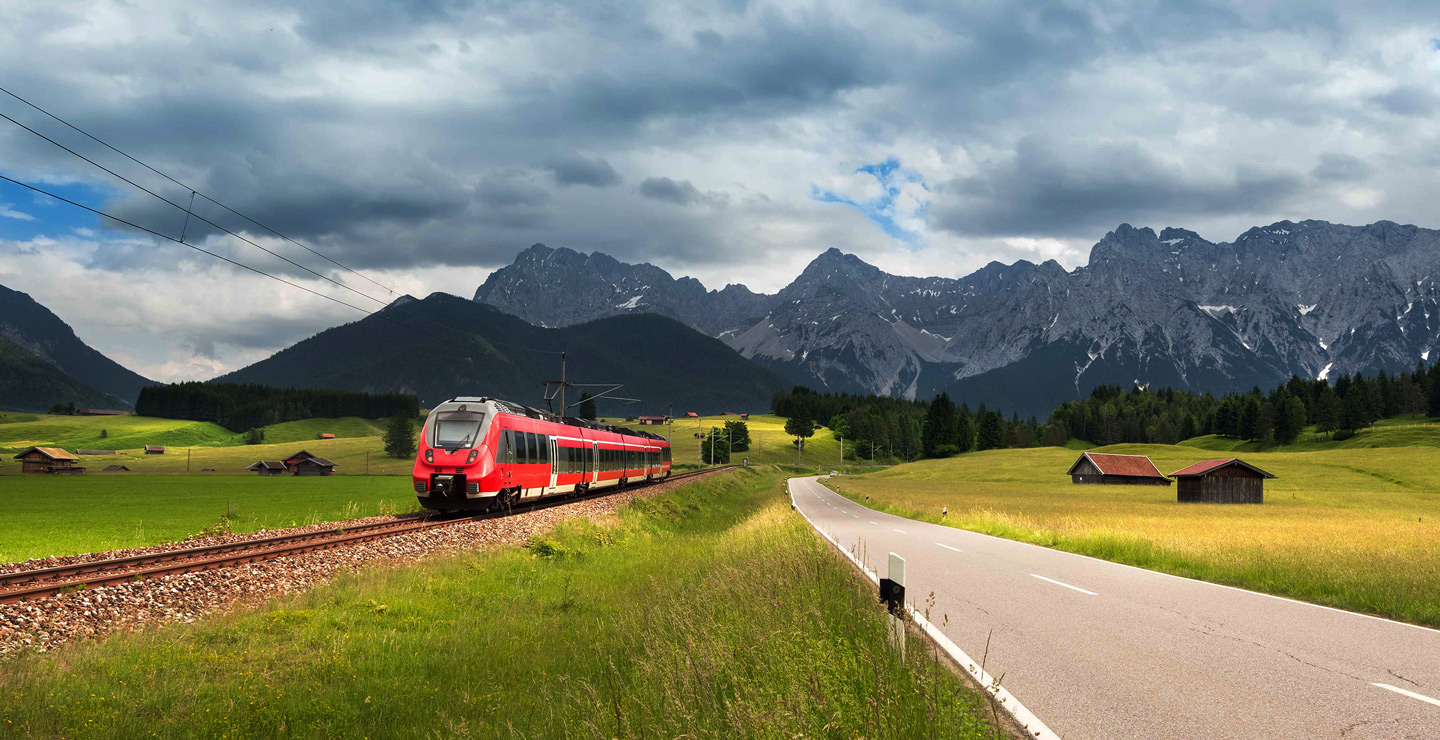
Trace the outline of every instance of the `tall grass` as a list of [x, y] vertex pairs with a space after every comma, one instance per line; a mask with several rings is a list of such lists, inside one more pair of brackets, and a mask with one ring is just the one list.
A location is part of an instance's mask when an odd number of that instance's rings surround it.
[[0, 726], [35, 736], [450, 737], [550, 738], [735, 737], [919, 738], [992, 737], [986, 705], [914, 642], [904, 663], [887, 648], [884, 618], [870, 587], [787, 510], [779, 476], [748, 471], [693, 484], [600, 521], [571, 521], [520, 550], [512, 548], [463, 555], [421, 567], [365, 571], [305, 595], [273, 602], [267, 608], [212, 622], [166, 628], [12, 661], [0, 671]]
[[[1245, 453], [1244, 458], [1279, 476], [1267, 482], [1264, 505], [1177, 504], [1175, 487], [1073, 485], [1064, 473], [1079, 453], [1051, 448], [973, 453], [949, 460], [927, 461], [831, 483], [853, 499], [893, 513], [1167, 572], [1432, 626], [1440, 626], [1440, 449], [1425, 446], [1372, 449], [1343, 448], [1311, 452]], [[1121, 445], [1104, 450], [1150, 455], [1164, 473], [1210, 455], [1185, 446]]]

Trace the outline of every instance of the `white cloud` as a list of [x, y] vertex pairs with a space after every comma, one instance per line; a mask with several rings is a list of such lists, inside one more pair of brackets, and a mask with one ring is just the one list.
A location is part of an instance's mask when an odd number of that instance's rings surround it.
[[32, 215], [16, 210], [11, 203], [0, 203], [0, 218], [8, 218], [25, 221], [34, 221], [35, 219]]

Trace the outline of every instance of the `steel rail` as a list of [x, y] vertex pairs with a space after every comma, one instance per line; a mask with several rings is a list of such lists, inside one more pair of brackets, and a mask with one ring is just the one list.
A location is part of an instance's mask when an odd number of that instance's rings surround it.
[[[0, 604], [37, 599], [74, 591], [171, 575], [217, 569], [325, 549], [329, 549], [432, 529], [504, 517], [594, 498], [601, 498], [638, 487], [631, 485], [604, 492], [575, 497], [544, 499], [506, 509], [447, 519], [422, 518], [417, 520], [381, 522], [263, 538], [251, 540], [0, 574], [0, 588], [44, 580], [48, 582], [17, 589], [0, 590]], [[728, 465], [676, 474], [637, 486], [648, 487], [736, 467]], [[97, 575], [75, 579], [88, 573]]]

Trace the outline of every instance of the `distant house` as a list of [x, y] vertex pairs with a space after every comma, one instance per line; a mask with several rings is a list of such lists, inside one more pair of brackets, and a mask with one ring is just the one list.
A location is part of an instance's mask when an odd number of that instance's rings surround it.
[[740, 413], [739, 415], [742, 420], [748, 420], [749, 414], [750, 413]]
[[167, 448], [165, 446], [153, 445], [145, 445], [144, 450], [145, 454], [149, 455], [154, 454], [165, 454]]
[[74, 464], [79, 458], [59, 448], [34, 446], [27, 449], [16, 455], [14, 459], [22, 461], [22, 473], [83, 473], [85, 469]]
[[316, 456], [306, 450], [302, 450], [287, 457], [283, 462], [287, 471], [292, 473], [296, 472], [296, 466], [303, 460], [316, 458]]
[[327, 459], [319, 457], [310, 457], [296, 462], [293, 469], [293, 474], [297, 476], [328, 476], [332, 475], [337, 464]]
[[286, 464], [282, 461], [257, 461], [245, 469], [255, 472], [262, 477], [270, 477], [283, 476], [287, 469]]
[[322, 433], [319, 435], [319, 439], [326, 440], [331, 439], [335, 439], [335, 435], [332, 433]]
[[117, 455], [118, 451], [113, 450], [77, 449], [75, 454], [85, 456], [94, 456]]
[[1178, 481], [1177, 502], [1228, 503], [1263, 503], [1263, 487], [1265, 479], [1271, 479], [1275, 476], [1257, 467], [1234, 458], [1209, 460], [1196, 463], [1171, 474]]
[[109, 416], [128, 415], [130, 412], [122, 410], [98, 409], [76, 409], [76, 415], [83, 416]]
[[102, 471], [107, 473], [120, 472], [131, 472], [127, 466], [123, 465], [110, 465], [105, 467]]
[[1084, 452], [1066, 473], [1071, 476], [1074, 484], [1158, 485], [1169, 485], [1173, 482], [1161, 473], [1146, 455], [1128, 455]]
[[695, 412], [686, 412], [685, 416], [688, 418], [699, 418], [699, 414]]
[[638, 419], [640, 425], [663, 425], [668, 421], [668, 417], [662, 416], [640, 416]]

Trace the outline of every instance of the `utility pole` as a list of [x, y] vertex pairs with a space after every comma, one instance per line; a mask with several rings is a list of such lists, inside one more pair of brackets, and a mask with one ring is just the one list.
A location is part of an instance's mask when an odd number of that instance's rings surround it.
[[562, 350], [561, 354], [562, 364], [562, 368], [560, 390], [560, 397], [561, 405], [560, 415], [563, 419], [566, 415], [566, 395], [565, 391], [566, 385], [566, 352]]
[[845, 459], [844, 456], [843, 440], [843, 436], [839, 437], [840, 447], [840, 460], [839, 464], [843, 465]]
[[186, 470], [188, 474], [191, 469], [191, 464], [190, 466], [191, 458], [191, 454], [192, 450], [189, 448], [187, 448], [187, 466]]
[[697, 464], [703, 465], [704, 461], [703, 456], [703, 436], [701, 432], [701, 418], [697, 415], [697, 439], [701, 441], [697, 448]]
[[370, 452], [366, 450], [366, 463], [365, 474], [368, 475], [369, 473], [369, 464]]

